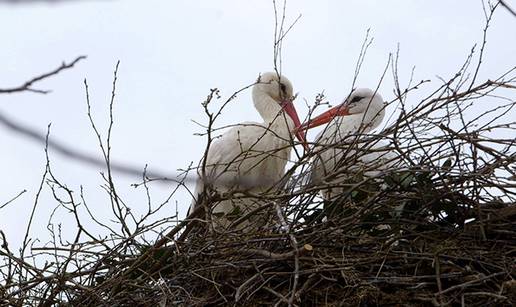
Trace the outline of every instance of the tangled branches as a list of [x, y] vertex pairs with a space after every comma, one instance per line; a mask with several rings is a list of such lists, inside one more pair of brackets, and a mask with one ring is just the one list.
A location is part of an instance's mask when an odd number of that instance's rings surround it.
[[[148, 306], [227, 304], [258, 305], [378, 305], [395, 304], [441, 306], [452, 305], [514, 305], [516, 301], [516, 153], [514, 110], [516, 103], [516, 67], [509, 69], [498, 77], [481, 82], [477, 81], [481, 59], [473, 66], [473, 51], [459, 71], [417, 102], [412, 99], [422, 88], [430, 86], [428, 80], [401, 86], [398, 78], [397, 55], [388, 65], [394, 80], [392, 105], [396, 108], [385, 127], [379, 133], [361, 133], [335, 143], [316, 146], [304, 153], [296, 152], [298, 158], [290, 163], [284, 177], [274, 188], [259, 194], [236, 190], [223, 193], [207, 189], [200, 200], [206, 205], [199, 206], [184, 220], [178, 221], [176, 216], [155, 218], [173, 196], [154, 207], [150, 200], [149, 183], [159, 180], [143, 171], [142, 182], [134, 185], [143, 189], [148, 197], [147, 213], [136, 217], [118, 192], [111, 171], [110, 144], [117, 69], [114, 78], [107, 139], [103, 139], [90, 113], [91, 124], [101, 147], [106, 168], [104, 189], [108, 193], [115, 227], [104, 223], [91, 212], [81, 190], [78, 196], [54, 175], [48, 155], [40, 190], [46, 185], [52, 192], [59, 207], [67, 209], [76, 222], [76, 231], [71, 242], [62, 240], [60, 230], [48, 225], [54, 239], [41, 247], [26, 236], [20, 255], [12, 251], [4, 234], [0, 230], [0, 281], [0, 303], [13, 306], [36, 305], [126, 306], [130, 304]], [[390, 144], [384, 150], [395, 153], [399, 163], [372, 176], [367, 174], [375, 165], [361, 165], [350, 171], [363, 153], [357, 150], [340, 161], [344, 167], [334, 171], [329, 179], [315, 182], [310, 179], [313, 162], [321, 151], [352, 147], [368, 148], [380, 139]], [[252, 212], [236, 215], [232, 224], [235, 228], [261, 211], [269, 212], [270, 224], [251, 231], [215, 230], [211, 224], [210, 204], [223, 200], [256, 200], [259, 205]], [[208, 119], [206, 127], [207, 146], [205, 157], [218, 129], [213, 125], [223, 109], [239, 92], [224, 100], [216, 112], [209, 110], [220, 98], [218, 90], [212, 89], [203, 105]], [[338, 197], [324, 200], [319, 194], [328, 189], [339, 189]], [[189, 169], [177, 181], [177, 189], [186, 187]], [[89, 229], [92, 224], [106, 231], [108, 235], [100, 236]], [[324, 99], [320, 95], [314, 105], [319, 106]], [[201, 162], [198, 172], [202, 174], [206, 166]], [[16, 201], [16, 197], [1, 207]]]
[[[510, 116], [516, 101], [508, 98], [516, 89], [515, 67], [498, 78], [469, 86], [464, 77], [468, 68], [467, 63], [457, 74], [412, 108], [407, 107], [408, 96], [422, 86], [426, 81], [405, 88], [395, 87], [396, 96], [391, 103], [397, 105], [399, 112], [379, 134], [360, 135], [359, 143], [365, 145], [381, 138], [390, 142], [389, 150], [396, 152], [403, 163], [372, 178], [356, 171], [351, 180], [314, 183], [306, 179], [316, 150], [305, 153], [287, 170], [282, 188], [262, 195], [251, 195], [243, 192], [209, 196], [211, 201], [234, 198], [257, 198], [276, 213], [270, 228], [238, 235], [211, 231], [203, 216], [196, 211], [153, 244], [146, 240], [163, 225], [172, 225], [173, 218], [146, 223], [147, 218], [162, 207], [149, 209], [148, 214], [138, 221], [116, 192], [112, 177], [107, 173], [105, 189], [112, 197], [113, 214], [119, 222], [120, 231], [111, 228], [109, 237], [101, 238], [88, 231], [86, 223], [80, 219], [79, 208], [86, 202], [77, 200], [72, 192], [54, 176], [48, 160], [44, 179], [53, 191], [57, 201], [76, 217], [77, 233], [73, 242], [59, 244], [58, 233], [51, 245], [40, 247], [25, 245], [33, 254], [17, 256], [11, 250], [2, 232], [2, 285], [0, 292], [1, 302], [13, 305], [38, 304], [45, 306], [54, 304], [91, 305], [219, 304], [238, 303], [255, 305], [268, 303], [300, 305], [337, 304], [376, 304], [401, 303], [436, 305], [463, 304], [471, 305], [502, 304], [509, 305], [515, 302], [515, 202], [516, 154], [513, 134], [516, 127]], [[318, 196], [321, 190], [337, 187], [344, 192], [337, 198], [326, 202]], [[106, 164], [109, 165], [109, 142], [104, 142], [97, 133], [105, 151]], [[48, 259], [44, 266], [37, 266], [37, 257]], [[144, 173], [142, 186], [146, 188], [150, 180]], [[391, 72], [397, 76], [395, 61]], [[328, 146], [347, 146], [341, 143]], [[208, 113], [209, 100], [205, 105]]]

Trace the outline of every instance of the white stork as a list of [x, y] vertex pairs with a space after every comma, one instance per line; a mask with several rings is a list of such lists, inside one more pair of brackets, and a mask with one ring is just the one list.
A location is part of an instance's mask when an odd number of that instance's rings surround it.
[[[211, 144], [206, 158], [205, 181], [199, 178], [190, 210], [193, 213], [194, 206], [199, 203], [198, 199], [204, 189], [207, 180], [217, 193], [245, 191], [254, 194], [264, 193], [277, 185], [284, 174], [284, 170], [293, 146], [293, 133], [304, 146], [306, 146], [305, 134], [299, 128], [301, 124], [293, 103], [293, 90], [291, 82], [285, 77], [273, 72], [269, 72], [261, 75], [252, 90], [252, 96], [255, 107], [263, 119], [263, 123], [253, 122], [243, 122], [232, 128]], [[256, 199], [236, 197], [210, 204], [214, 229], [225, 229], [236, 219], [243, 216], [263, 204]], [[251, 224], [264, 226], [268, 222], [263, 214], [254, 214], [252, 218], [240, 225], [237, 229], [241, 229]]]
[[[359, 173], [367, 177], [377, 177], [381, 172], [393, 167], [400, 161], [399, 157], [386, 142], [376, 138], [372, 141], [366, 142], [361, 136], [370, 132], [380, 125], [385, 115], [386, 104], [378, 93], [366, 88], [360, 88], [353, 91], [345, 101], [302, 125], [300, 129], [304, 130], [319, 126], [329, 122], [328, 126], [316, 136], [314, 152], [316, 156], [311, 173], [310, 181], [315, 184], [325, 183], [330, 186], [351, 180], [353, 176]], [[341, 187], [328, 188], [321, 191], [324, 199], [329, 200], [341, 195], [345, 189]]]

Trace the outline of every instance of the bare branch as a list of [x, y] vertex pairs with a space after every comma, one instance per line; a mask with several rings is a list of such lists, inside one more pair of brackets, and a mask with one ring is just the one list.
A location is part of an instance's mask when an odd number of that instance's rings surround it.
[[62, 71], [72, 68], [75, 64], [81, 60], [86, 59], [86, 56], [80, 56], [71, 62], [67, 63], [63, 62], [59, 67], [54, 70], [35, 77], [27, 81], [23, 84], [17, 87], [0, 89], [0, 94], [8, 94], [27, 91], [37, 93], [46, 94], [52, 91], [46, 90], [34, 89], [32, 86], [36, 83], [43, 80], [58, 74]]

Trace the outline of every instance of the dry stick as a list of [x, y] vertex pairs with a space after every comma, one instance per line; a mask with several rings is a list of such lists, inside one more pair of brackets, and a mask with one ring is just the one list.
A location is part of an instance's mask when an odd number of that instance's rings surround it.
[[[265, 287], [264, 285], [263, 289], [271, 293], [279, 298], [280, 300], [281, 301], [290, 305], [291, 305], [290, 301], [284, 296], [276, 291], [268, 287]], [[293, 305], [296, 306], [298, 305]]]
[[275, 253], [270, 251], [258, 249], [243, 249], [238, 251], [244, 254], [259, 255], [263, 257], [275, 260], [282, 260], [292, 258], [297, 256], [295, 255], [299, 255], [308, 252], [313, 251], [313, 247], [309, 244], [306, 244], [301, 247], [295, 250], [292, 250], [288, 252], [282, 253]]
[[[194, 195], [196, 202], [200, 196], [202, 201], [196, 203], [193, 209], [200, 212], [199, 208], [202, 208], [205, 215], [205, 219], [208, 223], [210, 231], [211, 232], [213, 227], [212, 222], [212, 217], [210, 208], [208, 206], [207, 197], [212, 189], [211, 181], [208, 181], [207, 170], [207, 162], [209, 151], [211, 147], [213, 141], [212, 134], [212, 129], [215, 118], [219, 115], [221, 111], [214, 116], [214, 114], [210, 112], [208, 107], [213, 99], [214, 95], [218, 95], [218, 89], [211, 89], [210, 93], [202, 104], [204, 112], [208, 117], [208, 124], [206, 130], [206, 134], [207, 140], [201, 164], [201, 170], [200, 179], [202, 184], [202, 188], [201, 195]], [[231, 98], [229, 98], [227, 103], [229, 102]], [[187, 213], [191, 216], [190, 212]], [[190, 227], [189, 231], [192, 229]], [[221, 106], [224, 107], [225, 105]]]
[[457, 289], [462, 289], [467, 288], [467, 287], [483, 281], [486, 280], [503, 275], [507, 275], [509, 273], [505, 272], [497, 272], [499, 273], [494, 273], [487, 276], [466, 282], [463, 283], [458, 285], [452, 286], [442, 291], [440, 291], [434, 294], [435, 295], [442, 295]]
[[[48, 175], [58, 186], [66, 191], [70, 199], [69, 203], [74, 207], [73, 211], [76, 219], [77, 225], [77, 232], [74, 240], [71, 246], [68, 257], [65, 259], [64, 264], [60, 266], [59, 270], [61, 271], [60, 276], [58, 279], [59, 281], [52, 290], [53, 284], [49, 283], [47, 289], [44, 291], [47, 292], [52, 289], [51, 293], [47, 296], [46, 300], [47, 301], [39, 305], [44, 306], [50, 306], [54, 303], [54, 299], [58, 294], [64, 285], [66, 280], [65, 276], [69, 263], [73, 260], [74, 251], [78, 245], [81, 235], [81, 233], [86, 232], [83, 228], [77, 215], [76, 209], [76, 205], [73, 198], [72, 191], [60, 183], [54, 176], [51, 170], [49, 157], [48, 148], [45, 148], [45, 156], [47, 164]], [[51, 187], [54, 194], [55, 199], [59, 202], [64, 205], [63, 201], [57, 197], [53, 187]]]
[[[26, 280], [21, 282], [16, 285], [19, 287], [23, 287], [11, 293], [13, 297], [30, 289], [36, 287], [39, 283], [44, 282], [50, 282], [55, 279], [62, 277], [62, 276], [58, 274], [47, 276], [43, 276], [30, 280]], [[80, 271], [75, 272], [66, 274], [66, 277], [71, 278], [81, 276], [88, 275], [98, 270], [96, 267], [94, 270]], [[100, 268], [103, 269], [108, 269], [107, 265]]]
[[441, 306], [443, 306], [443, 298], [441, 293], [442, 293], [441, 271], [440, 267], [439, 256], [437, 253], [434, 257], [435, 276], [439, 292], [438, 298], [440, 307]]
[[275, 207], [278, 218], [281, 226], [283, 230], [287, 232], [290, 239], [290, 243], [293, 249], [292, 252], [295, 258], [294, 261], [294, 280], [291, 291], [292, 293], [288, 301], [289, 306], [293, 305], [296, 298], [297, 288], [298, 283], [299, 279], [299, 251], [298, 244], [297, 240], [295, 236], [291, 231], [284, 218], [283, 213], [278, 203], [274, 202]]
[[477, 295], [490, 296], [496, 299], [502, 300], [506, 300], [509, 299], [505, 296], [503, 296], [498, 294], [487, 292], [479, 291], [481, 292], [472, 292], [463, 294], [463, 296], [473, 296]]
[[97, 138], [98, 143], [104, 158], [104, 163], [103, 163], [107, 170], [107, 176], [106, 180], [108, 183], [108, 187], [107, 191], [110, 198], [112, 210], [118, 221], [122, 227], [122, 231], [129, 236], [131, 232], [125, 221], [125, 216], [121, 205], [113, 182], [110, 158], [111, 146], [110, 142], [113, 123], [113, 107], [115, 95], [118, 70], [120, 61], [117, 62], [113, 75], [112, 89], [109, 110], [110, 122], [108, 128], [108, 134], [106, 140], [106, 146], [104, 146], [104, 142], [92, 116], [88, 84], [86, 78], [84, 81], [88, 118], [91, 126]]
[[[43, 275], [41, 270], [20, 258], [18, 258], [13, 254], [10, 251], [6, 253], [0, 251], [0, 255], [7, 257], [10, 261], [15, 262], [20, 266], [19, 269], [20, 270], [26, 269], [24, 270], [35, 278], [33, 279], [42, 278]], [[17, 284], [7, 284], [3, 287], [6, 289], [18, 286], [24, 282], [21, 282]], [[5, 248], [6, 244], [4, 232], [0, 232], [2, 235], [4, 242], [2, 248]]]
[[2, 209], [8, 205], [13, 202], [23, 194], [27, 192], [27, 190], [25, 189], [23, 190], [18, 194], [14, 197], [7, 201], [7, 202], [0, 206], [0, 209]]
[[[48, 159], [45, 165], [45, 170], [42, 176], [40, 184], [37, 192], [35, 198], [31, 213], [29, 219], [26, 229], [21, 251], [21, 259], [23, 260], [24, 258], [25, 250], [27, 246], [28, 242], [28, 238], [34, 215], [38, 204], [39, 198], [43, 188], [43, 185], [45, 181], [47, 174], [48, 174], [49, 164]], [[46, 143], [45, 152], [48, 156], [48, 141], [50, 130], [50, 125], [51, 127], [50, 123], [47, 128]]]
[[[470, 85], [468, 89], [472, 88], [475, 82], [481, 65], [486, 44], [487, 31], [492, 17], [497, 5], [492, 8], [489, 16], [487, 20], [486, 19], [486, 24], [483, 30], [483, 39], [481, 47], [477, 66], [473, 77]], [[455, 101], [457, 109], [459, 110], [459, 115], [463, 128], [467, 134], [469, 133], [463, 116], [463, 112], [461, 108], [459, 102]], [[477, 147], [474, 147], [472, 143], [470, 147], [473, 152], [473, 171], [476, 172], [477, 170]], [[476, 195], [473, 197], [479, 198], [476, 178], [473, 179], [474, 185], [473, 190]], [[487, 239], [485, 230], [483, 225], [481, 221], [480, 227], [483, 240]], [[478, 203], [477, 207], [477, 219], [481, 220], [483, 218], [480, 214], [480, 206]]]
[[[119, 220], [124, 230], [126, 231], [127, 235], [131, 234], [130, 230], [125, 221], [125, 219], [122, 215], [122, 207], [120, 203], [118, 195], [113, 181], [111, 167], [111, 135], [114, 122], [113, 115], [113, 107], [115, 99], [116, 91], [116, 86], [118, 78], [118, 72], [120, 61], [118, 59], [113, 75], [111, 97], [109, 105], [109, 118], [110, 120], [106, 139], [106, 143], [107, 151], [103, 152], [105, 159], [108, 176], [109, 191], [110, 197], [116, 204], [120, 219]], [[127, 207], [123, 205], [125, 208], [127, 213]], [[104, 148], [101, 146], [102, 150]]]
[[203, 206], [199, 206], [190, 213], [189, 218], [182, 221], [159, 240], [152, 246], [154, 247], [150, 249], [143, 254], [139, 256], [137, 260], [127, 269], [122, 273], [121, 278], [128, 276], [131, 273], [140, 268], [141, 265], [151, 258], [158, 249], [167, 243], [173, 240], [174, 236], [186, 225], [192, 221], [192, 219], [202, 212]]
[[61, 71], [72, 68], [77, 62], [86, 58], [86, 56], [80, 56], [68, 64], [64, 62], [59, 67], [52, 71], [33, 78], [27, 81], [23, 84], [19, 86], [11, 88], [3, 88], [5, 89], [0, 88], [0, 94], [6, 93], [8, 94], [12, 93], [28, 91], [42, 94], [46, 94], [50, 92], [50, 90], [42, 90], [34, 89], [31, 87], [33, 84], [55, 75], [59, 74]]
[[490, 12], [486, 20], [485, 26], [483, 30], [483, 36], [482, 43], [479, 56], [477, 65], [470, 85], [468, 89], [468, 90], [472, 88], [475, 82], [478, 75], [479, 70], [480, 70], [487, 41], [487, 31], [489, 28], [491, 20], [497, 7], [500, 3], [501, 2], [497, 2], [492, 8], [491, 6]]
[[363, 42], [361, 46], [360, 52], [356, 63], [355, 65], [355, 69], [351, 86], [351, 90], [350, 93], [354, 90], [356, 82], [357, 79], [360, 73], [363, 62], [364, 62], [367, 51], [371, 45], [374, 39], [373, 37], [369, 40], [370, 28], [366, 29], [366, 34]]
[[499, 0], [499, 3], [506, 9], [515, 17], [516, 17], [516, 11], [513, 9], [502, 0]]
[[[59, 294], [59, 292], [65, 284], [67, 280], [66, 277], [66, 270], [71, 260], [72, 260], [73, 252], [74, 247], [77, 245], [80, 238], [81, 230], [79, 229], [77, 233], [71, 249], [69, 253], [69, 255], [65, 261], [64, 264], [61, 269], [61, 273], [58, 279], [58, 283], [57, 284], [54, 288], [49, 296], [45, 298], [46, 302], [42, 304], [40, 304], [40, 306], [45, 307], [49, 307], [53, 306], [55, 302], [54, 298]], [[50, 283], [48, 289], [49, 289], [53, 286]]]
[[242, 291], [244, 291], [248, 285], [252, 283], [257, 277], [260, 277], [260, 273], [257, 273], [243, 283], [242, 284], [242, 285], [238, 287], [235, 293], [235, 302], [237, 302], [240, 300], [242, 293]]
[[[189, 223], [187, 222], [185, 230], [183, 231], [176, 241], [183, 242], [186, 240], [190, 232], [199, 224], [198, 221], [197, 217], [199, 217], [203, 212], [204, 214], [204, 206], [201, 205], [196, 208], [193, 212], [191, 212], [183, 222], [186, 221], [189, 221]], [[173, 236], [178, 233], [176, 231], [171, 237], [168, 233], [163, 239], [168, 236], [169, 240], [173, 240]], [[176, 227], [180, 225], [178, 223], [178, 225]], [[164, 244], [167, 242], [163, 243]]]

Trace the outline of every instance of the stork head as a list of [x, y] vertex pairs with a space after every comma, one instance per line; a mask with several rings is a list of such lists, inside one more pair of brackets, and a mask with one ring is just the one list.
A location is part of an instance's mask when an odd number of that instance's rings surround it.
[[325, 124], [339, 116], [358, 115], [362, 115], [362, 123], [369, 126], [372, 129], [378, 126], [381, 122], [385, 114], [385, 108], [386, 104], [383, 100], [380, 94], [376, 93], [372, 90], [367, 88], [357, 88], [343, 102], [320, 115], [305, 123], [300, 128], [304, 130], [316, 127]]
[[268, 72], [261, 75], [258, 79], [256, 84], [253, 89], [253, 91], [258, 91], [262, 92], [266, 94], [279, 103], [283, 101], [288, 100], [292, 101], [293, 97], [293, 89], [292, 84], [285, 76], [279, 75], [275, 72]]
[[361, 114], [366, 113], [370, 110], [378, 112], [378, 110], [384, 108], [385, 104], [380, 94], [376, 93], [372, 90], [368, 88], [358, 88], [352, 92], [343, 104], [347, 107], [349, 114]]
[[278, 118], [278, 110], [280, 110], [291, 119], [293, 124], [292, 131], [296, 131], [295, 133], [298, 140], [307, 148], [305, 135], [304, 131], [298, 129], [301, 125], [298, 115], [293, 103], [294, 97], [292, 83], [285, 77], [274, 72], [268, 72], [261, 75], [260, 76], [253, 88], [253, 98], [255, 106], [265, 120], [274, 120]]

